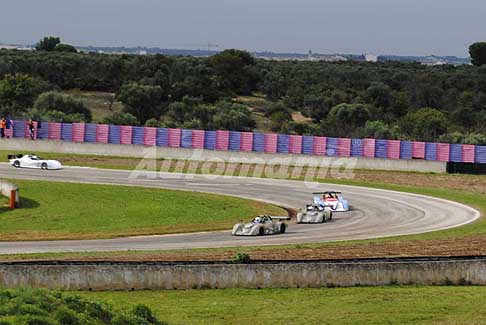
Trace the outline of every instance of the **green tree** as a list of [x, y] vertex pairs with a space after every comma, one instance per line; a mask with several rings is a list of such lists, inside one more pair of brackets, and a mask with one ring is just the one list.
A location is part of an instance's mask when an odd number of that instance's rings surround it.
[[445, 114], [438, 110], [433, 108], [423, 108], [417, 111], [409, 113], [401, 120], [400, 125], [402, 130], [413, 139], [427, 141], [435, 141], [441, 135], [447, 132], [448, 123]]
[[376, 121], [367, 121], [363, 130], [361, 136], [365, 138], [390, 139], [391, 140], [404, 138], [401, 134], [398, 126], [392, 126], [388, 125], [382, 121], [378, 120]]
[[366, 121], [370, 119], [370, 112], [368, 106], [361, 104], [348, 104], [344, 103], [336, 106], [331, 109], [327, 118], [321, 122], [322, 133], [344, 137], [350, 137], [356, 129], [365, 125]]
[[2, 79], [0, 79], [0, 115], [3, 116], [10, 115], [13, 117], [19, 117], [30, 108], [32, 107], [36, 98], [39, 94], [52, 88], [49, 84], [43, 81], [24, 74], [16, 74], [14, 75], [8, 74]]
[[136, 83], [129, 83], [123, 85], [117, 94], [115, 98], [124, 104], [124, 112], [129, 113], [134, 116], [135, 116], [138, 121], [143, 124], [149, 119], [154, 118], [158, 118], [162, 112], [163, 100], [162, 91], [160, 86], [143, 85]]
[[387, 108], [391, 105], [392, 101], [392, 89], [388, 86], [381, 82], [372, 84], [367, 90], [367, 94], [370, 99], [370, 102], [375, 106], [383, 108]]
[[472, 64], [476, 66], [480, 66], [486, 64], [486, 42], [479, 42], [472, 44], [469, 48], [469, 52], [471, 57], [472, 63]]
[[237, 94], [249, 94], [256, 89], [256, 84], [259, 78], [257, 71], [254, 67], [256, 63], [252, 55], [248, 52], [234, 49], [230, 49], [221, 52], [213, 56], [209, 59], [210, 64], [213, 68], [218, 78], [221, 87]]
[[84, 102], [70, 95], [65, 94], [58, 92], [51, 92], [53, 91], [43, 93], [38, 97], [34, 104], [34, 108], [41, 112], [57, 111], [66, 114], [66, 115], [79, 114], [83, 115], [84, 121], [91, 122], [92, 117], [91, 112], [84, 103]]
[[54, 51], [57, 45], [61, 43], [60, 39], [59, 37], [47, 36], [49, 37], [45, 37], [36, 44], [35, 48], [39, 51]]
[[57, 44], [54, 49], [54, 51], [59, 52], [65, 52], [76, 53], [78, 52], [76, 48], [74, 46], [67, 44]]
[[251, 131], [255, 126], [255, 122], [251, 115], [251, 112], [245, 107], [241, 105], [228, 102], [217, 103], [217, 112], [214, 116], [213, 120], [213, 124], [214, 128], [219, 129], [227, 130], [246, 131]]

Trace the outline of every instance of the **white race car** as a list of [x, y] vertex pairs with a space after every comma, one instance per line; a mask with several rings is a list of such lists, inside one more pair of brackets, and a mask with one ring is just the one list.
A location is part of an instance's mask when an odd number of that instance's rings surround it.
[[[350, 210], [348, 201], [344, 198], [341, 192], [333, 191], [327, 191], [325, 192], [317, 192], [312, 194], [318, 195], [314, 197], [314, 203], [316, 204], [320, 203], [317, 201], [323, 202], [323, 205], [329, 206], [333, 212], [345, 212]], [[319, 197], [320, 194], [323, 197]]]
[[36, 155], [32, 154], [26, 155], [18, 154], [16, 155], [8, 155], [8, 158], [11, 165], [17, 168], [35, 168], [47, 170], [55, 170], [62, 169], [62, 165], [59, 161], [53, 160], [44, 160], [40, 158]]
[[297, 215], [297, 224], [304, 223], [322, 223], [327, 222], [332, 220], [332, 210], [329, 206], [321, 204], [324, 202], [320, 202], [312, 204], [307, 204], [304, 209], [300, 211]]
[[274, 217], [266, 215], [260, 215], [255, 218], [252, 222], [248, 223], [239, 223], [234, 226], [232, 231], [232, 235], [239, 236], [258, 236], [278, 234], [282, 234], [286, 232], [288, 225], [281, 220], [289, 220], [289, 217]]

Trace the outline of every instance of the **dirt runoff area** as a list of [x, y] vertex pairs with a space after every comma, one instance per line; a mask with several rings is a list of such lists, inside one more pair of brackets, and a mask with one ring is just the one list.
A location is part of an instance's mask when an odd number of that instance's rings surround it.
[[0, 256], [0, 262], [5, 262], [18, 260], [27, 261], [43, 260], [84, 261], [224, 261], [233, 260], [238, 253], [245, 253], [249, 255], [251, 260], [307, 260], [340, 259], [376, 258], [389, 257], [410, 257], [433, 256], [486, 256], [486, 236], [474, 236], [470, 237], [441, 240], [423, 240], [359, 244], [353, 245], [326, 244], [319, 247], [301, 248], [297, 245], [291, 248], [259, 248], [255, 249], [249, 248], [199, 251], [137, 252], [84, 253], [66, 254], [47, 256]]

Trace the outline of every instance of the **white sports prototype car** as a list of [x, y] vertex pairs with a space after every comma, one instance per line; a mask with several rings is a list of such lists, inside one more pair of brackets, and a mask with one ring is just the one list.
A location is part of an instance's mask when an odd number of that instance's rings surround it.
[[232, 231], [232, 235], [239, 236], [258, 236], [278, 234], [282, 234], [286, 232], [288, 225], [281, 220], [289, 220], [289, 217], [273, 217], [266, 215], [260, 215], [255, 218], [252, 222], [244, 224], [245, 223], [239, 223], [234, 226]]
[[17, 168], [34, 168], [43, 169], [48, 170], [46, 169], [55, 170], [62, 169], [62, 165], [59, 161], [53, 160], [44, 160], [33, 154], [25, 155], [17, 154], [19, 155], [8, 155], [8, 158], [11, 165]]
[[329, 205], [321, 204], [320, 203], [316, 204], [307, 204], [303, 210], [297, 214], [297, 224], [304, 223], [323, 223], [332, 220], [332, 211]]
[[324, 192], [318, 192], [312, 193], [315, 195], [314, 200], [314, 204], [320, 204], [325, 205], [330, 207], [332, 211], [337, 212], [344, 212], [349, 211], [349, 204], [347, 200], [343, 196], [341, 192], [333, 191], [328, 191]]

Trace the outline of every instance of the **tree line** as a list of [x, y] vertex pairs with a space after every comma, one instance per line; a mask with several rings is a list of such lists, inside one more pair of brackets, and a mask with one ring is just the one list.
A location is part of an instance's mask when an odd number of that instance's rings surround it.
[[[383, 62], [379, 63], [353, 62], [282, 62], [258, 60], [245, 51], [227, 50], [208, 58], [183, 57], [156, 55], [122, 55], [76, 52], [66, 45], [60, 47], [60, 40], [42, 40], [35, 51], [0, 50], [0, 114], [18, 117], [29, 117], [68, 121], [91, 121], [91, 113], [81, 101], [60, 92], [69, 89], [115, 92], [116, 98], [124, 104], [124, 111], [105, 119], [106, 123], [209, 129], [253, 130], [256, 126], [254, 112], [264, 114], [273, 132], [346, 137], [369, 137], [486, 144], [486, 46], [483, 42], [472, 45], [470, 51], [474, 65], [450, 66], [427, 66], [416, 63]], [[262, 94], [268, 102], [253, 112], [233, 99], [238, 96], [257, 93]], [[306, 119], [294, 122], [293, 112], [301, 112]]]

